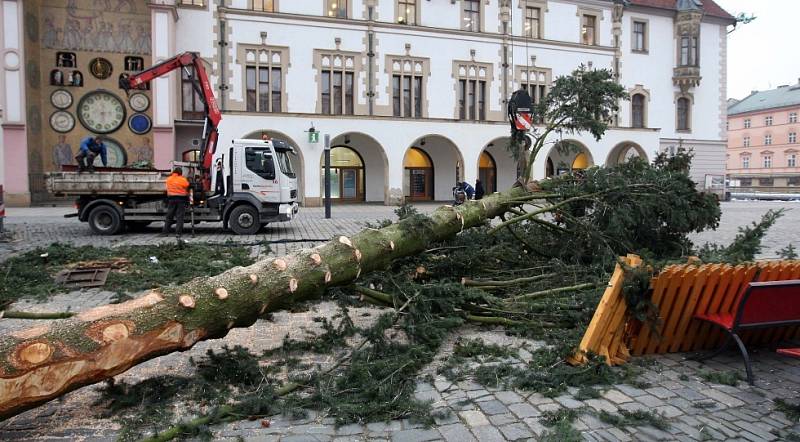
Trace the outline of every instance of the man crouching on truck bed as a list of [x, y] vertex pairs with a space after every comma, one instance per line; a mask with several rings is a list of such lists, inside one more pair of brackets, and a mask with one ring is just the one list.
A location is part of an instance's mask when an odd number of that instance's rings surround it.
[[87, 170], [90, 172], [94, 172], [94, 161], [97, 155], [100, 155], [104, 167], [107, 167], [107, 149], [100, 136], [90, 136], [85, 138], [81, 141], [79, 154], [75, 158], [78, 163], [79, 173]]
[[163, 229], [162, 236], [169, 234], [171, 224], [174, 218], [176, 225], [176, 230], [177, 238], [180, 239], [182, 233], [186, 204], [193, 204], [193, 196], [191, 187], [189, 181], [182, 176], [182, 169], [177, 166], [166, 180], [167, 202], [168, 206]]

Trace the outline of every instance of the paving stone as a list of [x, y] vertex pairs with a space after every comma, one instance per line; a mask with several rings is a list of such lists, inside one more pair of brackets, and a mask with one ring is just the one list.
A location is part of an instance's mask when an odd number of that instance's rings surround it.
[[394, 442], [416, 442], [436, 440], [440, 439], [441, 435], [438, 431], [431, 429], [409, 429], [396, 432], [391, 435], [391, 440]]
[[516, 404], [513, 404], [508, 407], [511, 412], [515, 415], [520, 418], [535, 417], [541, 414], [535, 407], [527, 403], [520, 403]]
[[488, 391], [484, 389], [480, 389], [478, 390], [471, 390], [466, 392], [466, 396], [471, 399], [475, 400], [482, 397], [487, 397], [487, 396], [491, 397], [491, 393]]
[[741, 428], [747, 432], [751, 433], [757, 437], [764, 440], [774, 440], [778, 438], [767, 429], [762, 428], [756, 423], [748, 421], [734, 421], [732, 423]]
[[626, 395], [631, 397], [635, 397], [647, 394], [645, 391], [626, 384], [619, 384], [614, 386], [615, 389], [620, 391]]
[[644, 390], [648, 393], [660, 399], [665, 399], [676, 396], [676, 394], [668, 389], [661, 386], [651, 388]]
[[599, 412], [599, 411], [603, 410], [608, 412], [613, 413], [617, 412], [617, 406], [606, 400], [602, 399], [590, 399], [585, 401], [584, 400], [585, 404]]
[[417, 420], [407, 419], [402, 419], [401, 422], [401, 426], [403, 430], [412, 429], [422, 428], [424, 425], [423, 423]]
[[501, 391], [497, 393], [496, 392], [495, 396], [499, 401], [507, 405], [519, 403], [523, 401], [523, 398], [516, 393], [512, 391]]
[[484, 387], [481, 385], [475, 382], [470, 380], [465, 380], [467, 381], [462, 381], [457, 384], [459, 388], [465, 391], [468, 391], [481, 390], [485, 391]]
[[437, 425], [446, 425], [460, 422], [456, 413], [451, 410], [447, 408], [442, 408], [433, 410], [432, 414]]
[[277, 442], [280, 440], [280, 436], [276, 435], [258, 435], [256, 436], [251, 436], [243, 437], [244, 442]]
[[615, 389], [606, 391], [602, 395], [602, 397], [614, 403], [619, 404], [623, 403], [632, 402], [633, 400], [632, 398], [626, 395], [620, 391]]
[[651, 439], [659, 441], [670, 441], [674, 439], [674, 435], [664, 431], [655, 428], [650, 426], [645, 426], [641, 427], [638, 427], [636, 435], [637, 437], [641, 436], [645, 436]]
[[414, 394], [415, 398], [421, 401], [430, 401], [434, 404], [444, 401], [442, 397], [438, 391], [431, 389], [427, 390], [419, 391]]
[[643, 411], [650, 411], [652, 408], [638, 402], [629, 402], [631, 403], [626, 403], [619, 406], [619, 408], [630, 412]]
[[725, 393], [718, 390], [712, 389], [701, 390], [701, 393], [708, 397], [713, 399], [729, 407], [737, 407], [745, 404], [744, 402], [733, 397]]
[[363, 426], [359, 424], [350, 424], [339, 427], [336, 431], [336, 434], [340, 436], [347, 436], [361, 434], [364, 432]]
[[672, 405], [663, 405], [665, 406], [656, 407], [655, 410], [658, 413], [663, 415], [668, 418], [673, 418], [684, 414], [682, 410]]
[[631, 437], [622, 430], [618, 428], [614, 427], [611, 427], [604, 430], [616, 437], [619, 441], [623, 442], [627, 442], [632, 440]]
[[665, 405], [664, 401], [654, 396], [648, 395], [642, 395], [644, 396], [639, 396], [635, 398], [636, 401], [648, 407], [653, 408], [660, 406]]
[[489, 426], [480, 426], [482, 427], [472, 428], [472, 432], [475, 436], [480, 442], [498, 442], [506, 440], [497, 428]]
[[492, 401], [480, 402], [478, 404], [479, 408], [487, 415], [491, 415], [504, 413], [508, 413], [509, 409], [501, 402], [496, 400], [490, 400]]
[[367, 424], [367, 430], [371, 433], [392, 432], [401, 430], [401, 423], [398, 421], [391, 421], [389, 422], [375, 422]]
[[481, 411], [475, 410], [471, 410], [467, 411], [462, 411], [458, 413], [464, 423], [468, 426], [472, 428], [482, 426], [489, 425], [489, 422], [487, 418]]
[[444, 439], [449, 442], [467, 442], [476, 441], [476, 439], [465, 425], [460, 423], [442, 426], [438, 428], [438, 429]]
[[579, 401], [575, 400], [574, 398], [570, 396], [563, 395], [555, 398], [555, 401], [567, 408], [574, 409], [580, 408], [584, 405]]
[[536, 418], [526, 418], [522, 420], [531, 430], [537, 437], [545, 433], [548, 429]]
[[335, 430], [334, 426], [326, 426], [318, 424], [305, 424], [291, 427], [290, 432], [298, 434], [316, 434], [331, 435], [335, 434]]
[[492, 425], [496, 426], [500, 426], [512, 423], [518, 422], [520, 419], [511, 413], [504, 413], [502, 414], [492, 415], [488, 416], [488, 419]]
[[502, 426], [498, 428], [503, 435], [509, 440], [512, 441], [531, 437], [532, 435], [531, 430], [523, 423], [519, 422], [513, 424]]
[[296, 435], [283, 436], [280, 440], [283, 442], [324, 442], [331, 441], [332, 437], [328, 435], [318, 434], [300, 434]]
[[541, 412], [551, 412], [556, 411], [562, 408], [561, 405], [560, 405], [556, 403], [553, 402], [549, 403], [545, 403], [538, 406], [537, 407], [540, 411]]
[[674, 390], [677, 395], [691, 401], [695, 401], [704, 400], [708, 397], [704, 395], [693, 389], [689, 388], [682, 388]]

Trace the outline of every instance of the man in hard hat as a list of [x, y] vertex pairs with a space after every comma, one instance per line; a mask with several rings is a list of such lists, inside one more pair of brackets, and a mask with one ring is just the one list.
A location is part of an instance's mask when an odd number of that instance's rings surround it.
[[176, 222], [176, 230], [177, 238], [180, 239], [182, 232], [186, 205], [193, 203], [193, 196], [191, 187], [189, 182], [186, 178], [182, 176], [182, 169], [177, 166], [166, 180], [167, 204], [167, 212], [162, 232], [162, 236], [168, 234], [173, 220]]

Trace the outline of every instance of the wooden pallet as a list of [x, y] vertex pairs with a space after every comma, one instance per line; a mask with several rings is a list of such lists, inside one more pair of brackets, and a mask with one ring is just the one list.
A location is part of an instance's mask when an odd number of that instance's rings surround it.
[[[694, 262], [667, 267], [651, 281], [652, 301], [657, 308], [659, 316], [658, 324], [642, 324], [627, 315], [625, 301], [621, 293], [624, 280], [624, 273], [618, 264], [593, 318], [582, 340], [578, 351], [569, 361], [576, 364], [585, 362], [587, 353], [591, 352], [605, 356], [607, 364], [614, 365], [624, 363], [630, 355], [642, 355], [705, 350], [714, 348], [721, 343], [722, 333], [709, 324], [694, 319], [694, 314], [733, 313], [742, 294], [750, 282], [800, 279], [800, 261], [771, 261], [742, 264], [734, 266], [726, 264], [698, 264]], [[800, 338], [800, 326], [749, 331], [742, 336], [748, 345], [763, 346]], [[628, 255], [625, 262], [632, 267], [641, 265], [641, 261], [636, 255]]]

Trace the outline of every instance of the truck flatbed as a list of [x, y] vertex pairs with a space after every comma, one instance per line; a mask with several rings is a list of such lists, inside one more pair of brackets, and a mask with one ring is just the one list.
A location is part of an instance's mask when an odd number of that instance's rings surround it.
[[102, 168], [92, 172], [79, 173], [75, 171], [52, 172], [48, 174], [47, 182], [48, 190], [54, 195], [133, 195], [165, 195], [165, 180], [169, 175], [169, 171], [132, 169], [110, 169]]

